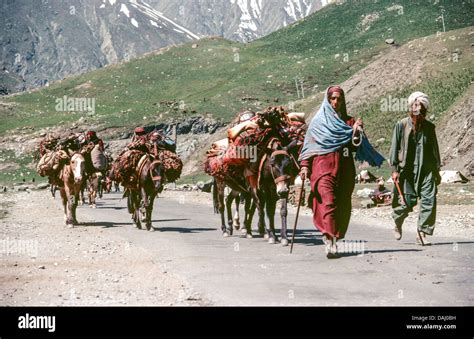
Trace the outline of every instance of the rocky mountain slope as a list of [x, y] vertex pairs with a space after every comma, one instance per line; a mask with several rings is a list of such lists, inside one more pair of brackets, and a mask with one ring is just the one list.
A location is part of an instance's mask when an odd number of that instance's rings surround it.
[[315, 0], [233, 0], [226, 1], [204, 0], [197, 1], [191, 0], [151, 0], [147, 2], [142, 0], [101, 0], [93, 1], [51, 0], [34, 1], [28, 0], [17, 0], [0, 2], [0, 15], [3, 19], [0, 24], [0, 95], [46, 85], [52, 81], [74, 74], [78, 74], [121, 61], [126, 61], [162, 47], [188, 42], [204, 36], [219, 35], [232, 40], [241, 41], [248, 41], [261, 37], [308, 15], [321, 7], [327, 1]]
[[437, 135], [441, 151], [443, 170], [458, 170], [469, 176], [474, 176], [474, 115], [473, 87], [474, 81], [474, 54], [473, 50], [474, 38], [474, 28], [457, 30], [413, 40], [402, 46], [394, 46], [390, 52], [380, 57], [346, 81], [341, 84], [347, 91], [348, 109], [352, 114], [363, 117], [374, 141], [382, 139], [377, 145], [387, 153], [390, 144], [391, 132], [396, 120], [407, 115], [405, 104], [410, 93], [416, 90], [421, 90], [430, 96], [430, 109], [427, 116], [437, 127]]
[[230, 40], [244, 42], [252, 41], [288, 25], [305, 17], [331, 2], [324, 0], [280, 0], [274, 1], [270, 0], [229, 0], [225, 1], [215, 0], [180, 0], [176, 1], [158, 0], [148, 0], [151, 6], [164, 13], [178, 23], [186, 27], [192, 27], [198, 34], [206, 36], [218, 35]]
[[[208, 38], [167, 49], [112, 66], [56, 82], [39, 91], [3, 97], [0, 101], [0, 167], [7, 169], [0, 174], [0, 180], [16, 178], [32, 163], [31, 152], [43, 133], [54, 130], [66, 132], [94, 129], [116, 150], [122, 146], [133, 127], [140, 125], [156, 125], [168, 129], [171, 124], [179, 124], [178, 149], [185, 160], [184, 174], [201, 175], [204, 152], [211, 142], [225, 136], [224, 127], [238, 111], [245, 108], [262, 109], [269, 105], [285, 105], [294, 110], [308, 112], [308, 119], [320, 103], [321, 91], [331, 83], [342, 83], [348, 94], [348, 104], [351, 115], [362, 115], [366, 124], [366, 132], [383, 153], [387, 151], [389, 138], [394, 122], [407, 113], [397, 108], [382, 111], [381, 100], [408, 98], [409, 92], [416, 89], [426, 91], [432, 99], [432, 108], [429, 118], [437, 123], [439, 139], [460, 141], [448, 147], [458, 147], [468, 160], [471, 153], [463, 148], [470, 134], [447, 134], [441, 126], [458, 104], [466, 113], [472, 112], [470, 101], [464, 99], [473, 78], [472, 33], [473, 22], [468, 10], [472, 4], [446, 6], [446, 26], [454, 29], [442, 34], [436, 34], [438, 7], [434, 6], [428, 9], [411, 1], [400, 1], [405, 11], [403, 15], [393, 13], [391, 0], [384, 0], [376, 3], [362, 3], [327, 6], [310, 17], [249, 44], [236, 43], [220, 38]], [[93, 111], [57, 108], [57, 102], [66, 98], [90, 98], [96, 100]], [[306, 98], [298, 98], [295, 87], [296, 76], [301, 80]], [[369, 26], [361, 26], [367, 16], [373, 18], [373, 13], [379, 13], [376, 21]], [[389, 35], [396, 41], [390, 45], [384, 42]], [[447, 158], [458, 169], [464, 168], [465, 161], [458, 165]], [[417, 21], [420, 14], [433, 20]], [[443, 148], [443, 157], [449, 155], [449, 150]], [[354, 35], [349, 38], [348, 31], [355, 31]], [[452, 132], [460, 132], [457, 126]]]
[[474, 89], [474, 81], [468, 89], [449, 109], [448, 114], [445, 115], [437, 127], [437, 131], [439, 140], [439, 145], [442, 150], [442, 160], [444, 169], [459, 170], [464, 174], [469, 176], [474, 177]]

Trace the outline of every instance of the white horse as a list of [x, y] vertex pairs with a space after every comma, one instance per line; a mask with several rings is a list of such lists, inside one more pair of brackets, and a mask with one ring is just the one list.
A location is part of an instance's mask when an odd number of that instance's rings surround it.
[[79, 153], [72, 154], [72, 156], [68, 164], [65, 165], [61, 171], [60, 177], [63, 183], [63, 184], [60, 190], [64, 211], [64, 220], [67, 226], [71, 227], [78, 224], [76, 217], [76, 209], [78, 204], [81, 188], [85, 179], [85, 158]]

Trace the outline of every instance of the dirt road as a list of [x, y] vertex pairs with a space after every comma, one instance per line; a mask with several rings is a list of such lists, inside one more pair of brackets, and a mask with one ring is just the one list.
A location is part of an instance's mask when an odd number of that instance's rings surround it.
[[[69, 229], [64, 226], [59, 196], [54, 201], [46, 190], [16, 193], [7, 193], [0, 196], [2, 206], [1, 231], [0, 261], [3, 274], [0, 278], [0, 305], [295, 305], [414, 305], [474, 305], [474, 277], [473, 273], [474, 243], [473, 239], [435, 236], [431, 247], [422, 247], [415, 244], [414, 228], [408, 226], [401, 241], [394, 240], [391, 231], [392, 225], [384, 219], [353, 216], [347, 236], [346, 255], [340, 259], [326, 260], [320, 234], [314, 230], [309, 213], [301, 215], [293, 254], [289, 255], [289, 248], [278, 244], [270, 245], [263, 238], [245, 239], [237, 231], [233, 237], [223, 238], [219, 229], [219, 217], [213, 213], [209, 195], [204, 194], [198, 198], [187, 192], [167, 192], [156, 201], [153, 222], [156, 232], [134, 229], [126, 208], [126, 203], [119, 194], [106, 194], [95, 210], [83, 205], [78, 210], [79, 226]], [[288, 224], [292, 225], [294, 214], [290, 214]]]

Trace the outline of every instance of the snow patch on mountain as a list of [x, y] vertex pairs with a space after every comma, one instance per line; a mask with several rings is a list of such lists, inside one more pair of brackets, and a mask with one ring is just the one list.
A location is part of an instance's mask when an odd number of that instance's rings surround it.
[[[233, 6], [237, 6], [241, 14], [238, 27], [234, 33], [237, 36], [243, 41], [247, 41], [255, 39], [261, 36], [259, 32], [264, 24], [264, 19], [265, 13], [262, 13], [264, 5], [272, 4], [272, 0], [230, 0], [230, 2]], [[279, 27], [286, 27], [288, 24], [301, 19], [309, 15], [312, 11], [314, 0], [286, 0], [281, 8], [281, 9], [286, 16], [280, 24]]]
[[130, 17], [130, 13], [126, 5], [125, 4], [121, 4], [120, 12], [123, 12], [127, 17], [128, 18]]
[[309, 3], [305, 0], [288, 0], [286, 5], [284, 8], [284, 10], [289, 17], [294, 21], [298, 20], [303, 18], [311, 13], [312, 3]]
[[145, 2], [139, 2], [135, 0], [130, 0], [130, 4], [137, 10], [158, 22], [162, 23], [165, 27], [166, 25], [165, 21], [173, 25], [176, 29], [180, 31], [180, 33], [185, 34], [188, 38], [193, 39], [201, 39], [198, 35], [183, 27], [167, 17], [163, 15], [160, 11], [156, 10], [149, 5]]
[[236, 4], [239, 8], [241, 13], [239, 26], [235, 33], [237, 35], [245, 40], [254, 38], [255, 33], [258, 29], [258, 24], [260, 23], [262, 4], [262, 0], [231, 0], [231, 4]]

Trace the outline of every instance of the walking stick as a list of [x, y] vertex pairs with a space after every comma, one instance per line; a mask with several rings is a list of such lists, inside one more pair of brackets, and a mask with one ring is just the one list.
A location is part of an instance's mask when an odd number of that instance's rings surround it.
[[294, 239], [296, 231], [296, 228], [298, 220], [299, 212], [301, 204], [302, 195], [304, 190], [304, 184], [305, 180], [302, 180], [301, 188], [299, 194], [298, 198], [298, 202], [296, 216], [295, 221], [293, 226], [292, 241], [291, 240], [290, 254], [292, 254], [293, 245], [294, 243]]
[[[400, 196], [404, 205], [407, 206], [408, 206], [405, 199], [404, 195], [402, 193], [401, 188], [400, 188], [398, 179], [396, 180], [394, 180], [395, 185]], [[417, 233], [422, 245], [423, 246], [424, 246], [424, 242], [421, 234], [419, 230], [417, 228]]]

